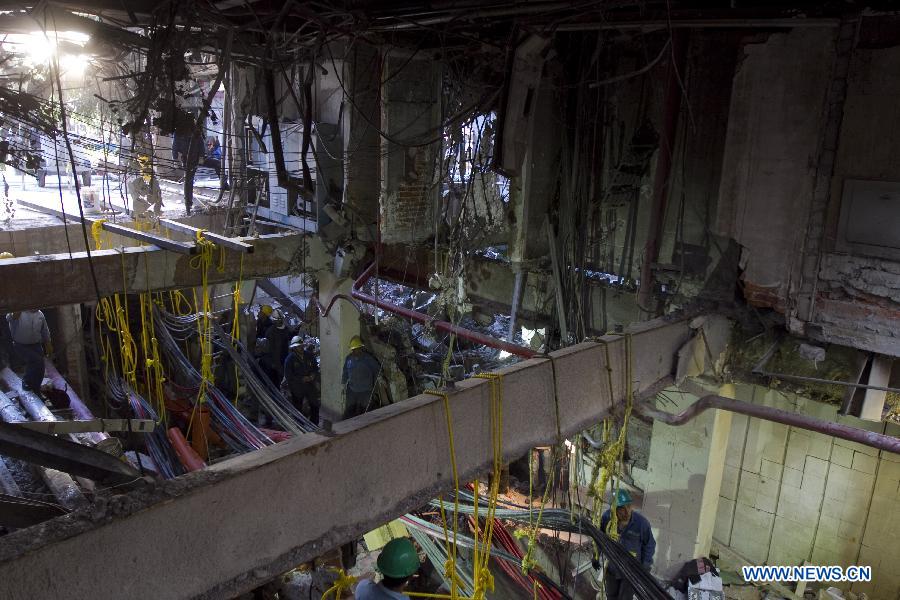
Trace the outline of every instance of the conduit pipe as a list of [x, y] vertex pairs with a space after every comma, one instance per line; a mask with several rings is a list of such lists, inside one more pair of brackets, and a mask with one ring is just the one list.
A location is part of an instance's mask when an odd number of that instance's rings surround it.
[[353, 300], [355, 299], [366, 304], [373, 305], [381, 309], [430, 326], [434, 328], [483, 345], [508, 352], [526, 359], [539, 355], [529, 348], [506, 342], [490, 336], [458, 326], [446, 321], [437, 320], [427, 314], [388, 302], [362, 292], [361, 288], [374, 274], [375, 265], [373, 261], [355, 281], [351, 289], [352, 298], [344, 294], [335, 294], [325, 308], [315, 295], [310, 301], [317, 307], [320, 317], [327, 317], [332, 307], [338, 299], [343, 299], [351, 303], [360, 311], [360, 306]]
[[750, 403], [715, 395], [708, 395], [701, 398], [681, 413], [673, 414], [655, 408], [646, 403], [636, 404], [634, 408], [638, 413], [673, 426], [683, 425], [709, 409], [720, 409], [804, 429], [855, 442], [884, 451], [900, 454], [900, 438], [786, 411], [771, 407]]

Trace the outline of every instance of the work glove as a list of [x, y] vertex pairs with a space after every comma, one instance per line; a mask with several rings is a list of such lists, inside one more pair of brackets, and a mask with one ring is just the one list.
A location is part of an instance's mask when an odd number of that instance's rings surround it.
[[594, 570], [598, 570], [599, 571], [601, 567], [601, 564], [599, 558], [592, 558], [591, 561], [592, 566]]

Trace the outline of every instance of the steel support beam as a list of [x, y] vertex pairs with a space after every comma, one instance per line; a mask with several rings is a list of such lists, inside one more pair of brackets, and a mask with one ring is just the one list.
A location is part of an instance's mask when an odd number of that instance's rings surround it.
[[[0, 294], [0, 312], [4, 312], [95, 301], [100, 297], [124, 292], [133, 293], [194, 287], [201, 285], [201, 271], [191, 265], [191, 256], [174, 254], [160, 249], [141, 247], [128, 247], [119, 249], [93, 251], [89, 260], [87, 253], [59, 254], [8, 259], [0, 262], [0, 281], [4, 281], [4, 288], [16, 292]], [[289, 274], [296, 257], [317, 245], [307, 243], [306, 235], [276, 235], [260, 236], [254, 243], [257, 251], [251, 254], [225, 249], [225, 267], [221, 272], [215, 267], [208, 269], [208, 284], [279, 276]], [[96, 275], [99, 289], [95, 291], [92, 282], [90, 262]], [[325, 257], [316, 257], [313, 249], [310, 259], [325, 262]]]
[[[433, 395], [421, 395], [335, 425], [335, 435], [304, 434], [143, 491], [120, 496], [86, 515], [73, 514], [0, 538], [0, 582], [21, 597], [121, 597], [124, 589], [134, 598], [231, 598], [420, 505], [452, 485], [443, 399]], [[598, 422], [624, 399], [628, 374], [639, 393], [675, 371], [677, 351], [692, 335], [686, 321], [649, 321], [633, 331], [630, 369], [625, 336], [607, 336], [598, 343], [585, 343], [501, 370], [503, 395], [503, 458], [516, 459], [534, 446], [551, 444]], [[492, 462], [490, 426], [490, 381], [476, 378], [458, 383], [449, 398], [459, 473], [464, 480], [486, 471]], [[133, 576], [138, 563], [141, 577]]]
[[221, 235], [180, 222], [167, 219], [160, 219], [159, 222], [162, 227], [170, 230], [195, 236], [202, 231], [203, 237], [216, 244], [239, 252], [252, 253], [254, 250], [254, 246], [238, 238], [233, 238]]

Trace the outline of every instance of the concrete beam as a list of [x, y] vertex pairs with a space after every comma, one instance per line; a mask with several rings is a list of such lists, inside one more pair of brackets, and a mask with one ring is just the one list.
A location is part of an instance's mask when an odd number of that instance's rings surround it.
[[[0, 295], [0, 312], [82, 303], [96, 300], [98, 295], [94, 288], [87, 252], [78, 252], [71, 254], [56, 254], [0, 260], [0, 280], [9, 292]], [[100, 297], [123, 292], [132, 293], [194, 287], [201, 285], [201, 271], [191, 266], [192, 256], [176, 254], [161, 249], [144, 247], [127, 247], [117, 249], [94, 251], [91, 255]], [[211, 284], [278, 276], [287, 274], [303, 254], [319, 246], [309, 243], [307, 236], [296, 234], [288, 235], [276, 234], [263, 236], [254, 240], [255, 253], [249, 254], [225, 249], [225, 269], [221, 272], [217, 269], [218, 253], [214, 264], [209, 270], [207, 281]], [[325, 260], [323, 255], [309, 260]]]
[[[333, 438], [309, 433], [148, 489], [110, 498], [94, 507], [0, 538], [0, 582], [21, 597], [230, 598], [416, 507], [451, 487], [448, 439], [442, 399], [431, 395], [421, 395], [336, 425]], [[606, 336], [601, 343], [585, 343], [554, 353], [551, 359], [531, 359], [503, 370], [503, 452], [506, 460], [521, 456], [534, 446], [553, 443], [598, 422], [626, 395], [626, 342], [622, 336]], [[476, 378], [459, 383], [450, 398], [459, 472], [464, 481], [486, 471], [492, 461], [489, 416], [490, 382]], [[642, 323], [632, 334], [633, 380], [637, 391], [645, 390], [674, 371], [677, 351], [691, 335], [686, 321]]]

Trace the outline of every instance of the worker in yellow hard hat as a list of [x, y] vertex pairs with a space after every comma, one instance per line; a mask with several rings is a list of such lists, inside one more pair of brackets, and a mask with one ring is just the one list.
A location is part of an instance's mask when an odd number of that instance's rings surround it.
[[366, 412], [371, 409], [376, 382], [382, 368], [380, 364], [366, 349], [361, 337], [356, 335], [351, 338], [349, 346], [350, 352], [344, 362], [342, 377], [342, 385], [344, 390], [345, 400], [344, 419], [352, 418]]
[[[13, 355], [13, 346], [11, 334], [7, 319], [0, 317], [0, 369], [11, 365], [11, 359]], [[15, 258], [12, 253], [5, 251], [0, 254], [0, 260]]]
[[274, 310], [272, 306], [268, 305], [263, 305], [259, 310], [257, 319], [256, 330], [256, 334], [257, 338], [265, 337], [265, 333], [271, 324], [271, 316]]

